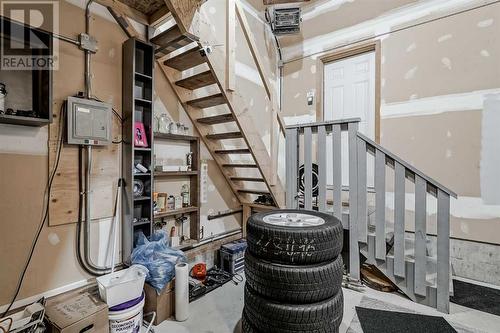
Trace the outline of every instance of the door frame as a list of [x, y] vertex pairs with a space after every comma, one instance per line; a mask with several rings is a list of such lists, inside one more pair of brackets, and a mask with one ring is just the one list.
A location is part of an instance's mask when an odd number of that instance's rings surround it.
[[317, 111], [316, 118], [324, 121], [324, 67], [329, 63], [337, 61], [370, 52], [375, 52], [375, 141], [380, 144], [380, 126], [381, 118], [380, 114], [381, 102], [381, 44], [379, 40], [376, 40], [361, 44], [354, 46], [347, 47], [325, 54], [317, 59], [318, 77], [318, 81], [317, 85], [318, 89], [317, 107]]

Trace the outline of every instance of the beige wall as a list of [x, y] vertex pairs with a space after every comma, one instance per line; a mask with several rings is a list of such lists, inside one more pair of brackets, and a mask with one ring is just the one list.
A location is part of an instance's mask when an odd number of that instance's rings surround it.
[[[430, 176], [458, 193], [458, 200], [452, 200], [452, 236], [467, 239], [500, 244], [500, 201], [498, 197], [498, 175], [491, 171], [500, 167], [494, 153], [500, 151], [500, 139], [491, 124], [496, 122], [496, 129], [500, 124], [497, 115], [498, 103], [485, 101], [500, 99], [500, 42], [496, 37], [500, 30], [500, 3], [424, 24], [380, 37], [382, 58], [381, 73], [381, 144]], [[341, 45], [347, 40], [343, 36], [352, 36], [352, 40], [359, 40], [361, 36], [386, 32], [384, 29], [365, 31], [366, 23], [352, 18], [351, 24], [345, 23], [341, 29], [327, 32], [332, 38], [322, 44], [322, 38], [315, 37], [288, 46], [285, 55], [289, 59], [296, 58], [298, 53], [306, 54], [305, 59], [301, 56], [285, 65], [283, 113], [291, 121], [298, 120], [308, 114], [313, 121], [322, 101], [318, 100], [316, 106], [308, 107], [306, 103], [306, 93], [312, 89], [321, 90], [321, 83], [318, 70], [319, 58], [328, 52], [322, 51], [313, 55], [305, 48], [301, 50], [300, 45], [314, 45], [311, 49], [322, 50]], [[429, 7], [428, 15], [413, 17], [409, 15], [419, 12], [409, 7], [397, 9], [401, 18], [408, 16], [409, 20], [384, 27], [389, 31], [452, 12], [457, 8], [439, 9]], [[326, 21], [342, 17], [343, 9], [331, 10]], [[384, 16], [374, 17], [371, 22], [381, 27], [388, 12]], [[363, 4], [357, 1], [350, 4], [361, 10]], [[412, 203], [412, 198], [407, 198], [407, 206]], [[468, 7], [479, 4], [471, 2]], [[304, 30], [304, 35], [312, 33]]]
[[[10, 301], [42, 213], [43, 190], [47, 180], [49, 131], [47, 127], [31, 128], [9, 125], [0, 125], [0, 188], [2, 192], [0, 203], [0, 286], [0, 306]], [[75, 250], [75, 237], [76, 231], [72, 211], [66, 210], [56, 218], [52, 215], [51, 224], [62, 224], [51, 228], [46, 223], [42, 230], [33, 258], [29, 267], [18, 300], [53, 290], [58, 291], [77, 286], [90, 278], [78, 265]], [[127, 38], [103, 7], [93, 4], [93, 10], [100, 15], [92, 15], [91, 32], [99, 42], [99, 52], [93, 58], [93, 83], [94, 95], [112, 104], [121, 113], [121, 64], [122, 44]], [[231, 216], [209, 222], [205, 220], [208, 214], [238, 207], [234, 197], [227, 191], [222, 174], [218, 171], [204, 146], [201, 153], [209, 164], [209, 201], [201, 207], [205, 236], [240, 227], [240, 216]], [[83, 53], [74, 46], [60, 42], [60, 70], [54, 73], [54, 112], [58, 111], [61, 102], [66, 96], [83, 90]], [[102, 190], [112, 195], [93, 211], [93, 216], [103, 216], [92, 222], [92, 252], [94, 260], [102, 264], [110, 258], [108, 242], [110, 227], [109, 209], [117, 182], [112, 179], [107, 187]], [[160, 72], [156, 70], [155, 107], [169, 112], [173, 118], [187, 123], [186, 118], [166, 80]], [[73, 37], [84, 30], [84, 10], [61, 0], [60, 5], [60, 34]], [[118, 147], [109, 147], [113, 151], [106, 153], [111, 157], [103, 166], [102, 153], [96, 152], [95, 173], [96, 178], [102, 173], [101, 166], [117, 179], [121, 166]], [[64, 146], [62, 164], [74, 165], [76, 161], [74, 147]], [[64, 181], [62, 172], [57, 186], [70, 184], [67, 195], [75, 199], [78, 195], [73, 186], [75, 179], [71, 178]], [[119, 137], [119, 127], [115, 120], [114, 136]], [[55, 138], [54, 124], [51, 129], [50, 137]], [[84, 2], [71, 0], [80, 6]]]

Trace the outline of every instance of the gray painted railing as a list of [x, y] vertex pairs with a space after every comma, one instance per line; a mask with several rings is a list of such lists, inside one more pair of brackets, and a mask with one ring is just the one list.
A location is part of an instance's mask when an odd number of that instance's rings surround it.
[[[449, 312], [449, 274], [450, 196], [456, 197], [456, 194], [424, 174], [362, 134], [358, 132], [359, 119], [344, 120], [287, 126], [286, 131], [286, 203], [288, 208], [316, 209], [323, 212], [329, 212], [342, 221], [342, 174], [347, 171], [342, 170], [342, 145], [348, 145], [349, 189], [350, 277], [356, 280], [360, 280], [360, 243], [368, 244], [368, 237], [375, 237], [375, 245], [371, 246], [373, 259], [379, 264], [387, 262], [389, 256], [386, 250], [386, 214], [387, 168], [394, 170], [394, 249], [392, 277], [396, 280], [411, 280], [405, 285], [412, 286], [411, 293], [422, 298], [429, 297], [427, 278], [428, 273], [426, 248], [427, 236], [427, 194], [437, 197], [437, 274], [435, 300], [430, 302], [442, 312]], [[407, 270], [407, 259], [405, 255], [405, 227], [406, 209], [405, 204], [407, 179], [415, 185], [415, 218], [414, 267]], [[368, 208], [368, 193], [374, 191], [367, 186], [369, 167], [373, 169], [374, 187], [375, 191], [374, 233], [369, 233]], [[313, 203], [312, 163], [317, 163], [318, 167], [319, 188], [317, 200]], [[304, 190], [299, 203], [299, 178], [298, 173], [300, 160], [304, 162]], [[328, 209], [327, 198], [328, 194], [327, 186], [328, 172], [332, 173], [333, 185], [331, 194], [333, 211]], [[327, 169], [327, 140], [331, 140], [332, 154], [333, 159], [330, 170]], [[342, 132], [347, 132], [347, 142], [343, 142]], [[372, 163], [368, 162], [370, 155]]]

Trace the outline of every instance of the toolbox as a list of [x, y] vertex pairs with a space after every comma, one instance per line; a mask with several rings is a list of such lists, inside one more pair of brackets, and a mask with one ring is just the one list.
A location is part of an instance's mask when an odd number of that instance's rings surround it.
[[244, 254], [247, 247], [247, 243], [245, 239], [241, 239], [221, 246], [220, 253], [220, 258], [221, 268], [225, 271], [231, 274], [235, 274], [243, 271], [244, 267]]

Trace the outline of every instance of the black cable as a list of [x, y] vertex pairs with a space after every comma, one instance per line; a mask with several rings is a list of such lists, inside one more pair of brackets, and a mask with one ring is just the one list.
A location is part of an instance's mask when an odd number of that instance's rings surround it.
[[63, 143], [63, 134], [64, 130], [63, 127], [64, 121], [63, 121], [66, 114], [66, 104], [67, 103], [63, 102], [60, 110], [59, 125], [58, 142], [57, 151], [55, 163], [52, 171], [49, 177], [48, 182], [44, 191], [44, 207], [42, 213], [43, 216], [38, 227], [36, 234], [29, 252], [29, 255], [18, 282], [15, 293], [8, 307], [1, 317], [5, 317], [12, 307], [15, 301], [18, 296], [28, 268], [30, 263], [36, 246], [40, 236], [42, 230], [44, 225], [47, 220], [49, 211], [49, 200], [53, 181], [59, 165]]

